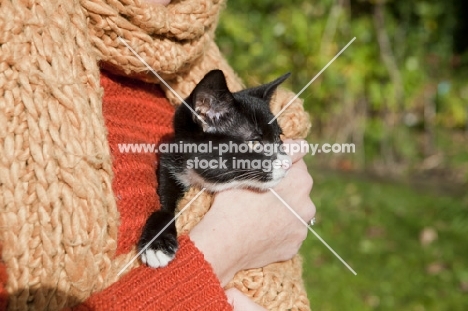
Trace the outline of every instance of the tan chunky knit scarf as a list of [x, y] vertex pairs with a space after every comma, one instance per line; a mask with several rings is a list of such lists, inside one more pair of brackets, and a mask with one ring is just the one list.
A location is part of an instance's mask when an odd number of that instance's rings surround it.
[[[39, 310], [49, 309], [54, 310], [75, 304], [118, 280], [117, 274], [136, 252], [115, 256], [119, 216], [112, 190], [112, 166], [101, 109], [102, 90], [99, 84], [99, 64], [115, 72], [148, 81], [158, 82], [143, 64], [119, 41], [118, 36], [126, 40], [182, 97], [186, 97], [205, 73], [214, 68], [221, 68], [228, 77], [228, 83], [232, 91], [242, 89], [242, 84], [220, 54], [213, 40], [215, 28], [223, 0], [179, 0], [165, 7], [134, 0], [33, 0], [21, 1], [4, 0], [0, 6], [0, 242], [3, 246], [2, 255], [9, 275], [7, 289], [10, 294], [10, 308], [16, 310], [28, 309], [28, 301], [35, 301], [29, 308]], [[301, 262], [297, 256], [292, 260], [238, 273], [229, 285], [236, 287], [270, 310], [310, 310], [301, 278]], [[278, 119], [286, 136], [293, 138], [304, 137], [310, 124], [300, 101], [296, 100]], [[179, 230], [190, 230], [209, 209], [212, 197], [204, 194], [178, 221]], [[292, 98], [293, 94], [279, 90], [271, 107], [276, 113]], [[178, 104], [177, 98], [167, 90], [167, 95], [173, 104]], [[184, 200], [188, 200], [195, 190], [191, 190]], [[130, 269], [140, 264], [135, 261]]]

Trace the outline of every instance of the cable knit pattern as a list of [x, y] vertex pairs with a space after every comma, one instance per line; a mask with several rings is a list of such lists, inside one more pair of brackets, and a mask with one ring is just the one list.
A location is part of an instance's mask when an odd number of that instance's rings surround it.
[[[99, 78], [99, 64], [115, 73], [151, 82], [159, 82], [148, 70], [117, 38], [122, 36], [181, 96], [185, 97], [209, 70], [216, 68], [224, 70], [232, 92], [241, 89], [243, 85], [223, 58], [213, 40], [216, 23], [224, 1], [212, 0], [179, 0], [165, 7], [134, 0], [32, 0], [22, 1], [4, 0], [0, 7], [0, 155], [0, 241], [7, 278], [0, 267], [0, 298], [8, 291], [10, 310], [55, 310], [87, 300], [93, 295], [120, 283], [117, 273], [136, 254], [132, 243], [137, 235], [135, 223], [127, 222], [135, 216], [132, 212], [119, 210], [117, 203], [126, 194], [112, 192], [113, 168], [127, 165], [126, 161], [113, 163], [102, 111], [102, 90]], [[271, 310], [307, 310], [305, 293], [300, 278], [300, 261], [274, 265], [274, 276], [261, 279], [252, 274], [238, 274], [232, 283]], [[296, 100], [278, 119], [286, 136], [296, 138], [305, 134], [309, 125], [300, 100]], [[211, 196], [203, 196], [194, 206], [200, 206], [200, 212], [186, 219], [186, 228], [193, 227], [209, 208]], [[279, 89], [272, 105], [274, 112], [282, 108], [294, 94]], [[136, 261], [126, 272], [130, 278], [139, 269]], [[175, 105], [179, 102], [167, 89], [163, 88], [168, 99]], [[152, 185], [149, 175], [138, 181], [141, 185], [147, 181], [146, 192]], [[270, 274], [264, 268], [262, 274]]]
[[3, 245], [2, 257], [7, 267], [8, 279], [6, 288], [10, 295], [9, 306], [10, 310], [25, 310], [29, 304], [57, 309], [68, 303], [75, 303], [88, 297], [92, 292], [107, 286], [109, 272], [117, 261], [112, 260], [116, 249], [118, 213], [111, 187], [112, 173], [110, 156], [101, 109], [101, 90], [99, 84], [99, 69], [88, 38], [86, 19], [80, 6], [75, 0], [51, 1], [2, 2], [0, 9], [0, 165], [0, 241]]

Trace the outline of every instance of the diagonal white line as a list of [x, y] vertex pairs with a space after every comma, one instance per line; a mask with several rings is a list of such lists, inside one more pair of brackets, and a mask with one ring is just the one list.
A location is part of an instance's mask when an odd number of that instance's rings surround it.
[[149, 246], [166, 228], [170, 225], [188, 208], [198, 197], [198, 196], [202, 194], [206, 188], [203, 188], [197, 193], [195, 197], [190, 200], [183, 208], [180, 212], [176, 214], [172, 220], [157, 234], [155, 235], [151, 241], [147, 243], [143, 249], [138, 252], [138, 254], [133, 257], [130, 261], [130, 262], [125, 265], [120, 271], [117, 275], [118, 276], [119, 276], [139, 257]]
[[357, 275], [357, 273], [339, 256], [322, 238], [304, 221], [287, 203], [271, 188], [268, 189], [288, 208], [305, 226], [323, 243], [340, 261], [355, 275]]
[[271, 124], [274, 120], [278, 118], [280, 114], [284, 112], [284, 111], [288, 106], [292, 104], [293, 101], [299, 97], [302, 92], [310, 86], [310, 84], [314, 82], [328, 67], [332, 63], [336, 60], [336, 58], [340, 56], [352, 43], [356, 38], [357, 37], [354, 37], [334, 58], [328, 62], [326, 66], [313, 78], [309, 81], [306, 86], [304, 86], [302, 90], [294, 96], [286, 106], [282, 108], [280, 112], [271, 120], [270, 120], [268, 124]]
[[119, 36], [118, 35], [119, 40], [142, 62], [162, 83], [189, 109], [190, 109], [195, 116], [203, 123], [206, 124], [206, 122], [193, 110], [177, 92], [169, 86], [169, 84], [165, 82], [155, 70], [139, 55], [136, 52], [124, 39]]

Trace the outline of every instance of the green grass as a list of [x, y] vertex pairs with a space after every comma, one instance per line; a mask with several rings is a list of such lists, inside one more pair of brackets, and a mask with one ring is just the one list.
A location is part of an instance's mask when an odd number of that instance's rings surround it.
[[[353, 176], [315, 172], [311, 169], [315, 184], [311, 196], [317, 207], [317, 223], [313, 228], [357, 273], [356, 277], [323, 245], [310, 233], [301, 250], [304, 260], [304, 277], [312, 309], [321, 311], [336, 310], [430, 310], [445, 311], [468, 310], [468, 196], [457, 198], [437, 193], [433, 190], [413, 189], [407, 185], [379, 182]], [[426, 246], [421, 243], [420, 236], [423, 230], [429, 228], [437, 233], [437, 238]]]

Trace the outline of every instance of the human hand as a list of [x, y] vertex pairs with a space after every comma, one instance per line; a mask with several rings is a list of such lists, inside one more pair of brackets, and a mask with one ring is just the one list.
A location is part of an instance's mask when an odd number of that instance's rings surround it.
[[[239, 270], [262, 267], [271, 263], [290, 259], [296, 254], [307, 235], [307, 229], [283, 203], [269, 191], [261, 193], [242, 189], [233, 189], [221, 192], [217, 194], [210, 210], [204, 217], [197, 226], [192, 229], [190, 236], [195, 245], [204, 253], [206, 261], [210, 262], [222, 285], [226, 285]], [[315, 216], [315, 208], [309, 196], [312, 186], [312, 179], [303, 160], [304, 153], [297, 153], [291, 156], [293, 164], [289, 169], [288, 173], [274, 189], [298, 214], [306, 223]]]
[[265, 311], [267, 310], [257, 304], [250, 299], [241, 292], [235, 288], [232, 288], [225, 291], [229, 303], [233, 306], [233, 310], [236, 311]]

